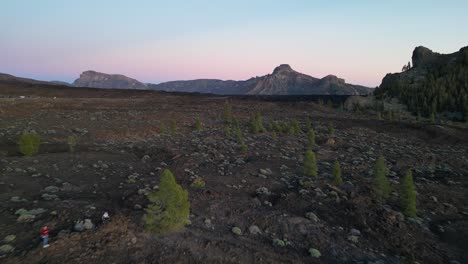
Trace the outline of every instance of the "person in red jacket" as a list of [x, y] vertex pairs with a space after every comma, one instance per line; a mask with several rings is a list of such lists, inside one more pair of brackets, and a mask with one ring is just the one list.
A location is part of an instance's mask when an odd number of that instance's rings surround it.
[[43, 244], [43, 248], [45, 248], [49, 247], [48, 241], [49, 235], [49, 230], [47, 226], [44, 226], [41, 230], [41, 236]]

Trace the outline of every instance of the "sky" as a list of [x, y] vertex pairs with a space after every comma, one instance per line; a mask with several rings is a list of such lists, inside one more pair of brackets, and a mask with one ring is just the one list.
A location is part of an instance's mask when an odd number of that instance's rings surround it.
[[413, 49], [421, 45], [440, 53], [452, 53], [468, 45], [468, 1], [398, 0], [386, 1], [366, 0], [344, 1], [332, 0], [174, 0], [170, 1], [150, 0], [78, 0], [2, 0], [0, 8], [0, 72], [41, 80], [56, 80], [72, 82], [85, 70], [93, 70], [107, 73], [118, 73], [146, 82], [156, 83], [173, 80], [208, 78], [242, 80], [271, 73], [275, 67], [281, 64], [290, 64], [294, 70], [319, 78], [333, 73], [349, 82], [373, 87], [378, 86], [386, 73], [401, 71], [402, 66], [410, 60]]

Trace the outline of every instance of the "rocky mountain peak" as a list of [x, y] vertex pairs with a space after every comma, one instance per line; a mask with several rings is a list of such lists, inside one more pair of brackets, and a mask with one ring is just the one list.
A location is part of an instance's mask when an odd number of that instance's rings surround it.
[[282, 64], [278, 66], [274, 69], [273, 74], [286, 73], [292, 72], [294, 71], [291, 67], [290, 65], [286, 64]]
[[81, 73], [79, 78], [73, 83], [73, 86], [82, 87], [106, 88], [127, 89], [147, 89], [146, 85], [134, 79], [118, 74], [107, 74], [89, 70]]
[[422, 46], [419, 46], [414, 49], [412, 56], [413, 67], [417, 67], [423, 65], [432, 61], [437, 54], [438, 53], [435, 53], [431, 50], [427, 48]]

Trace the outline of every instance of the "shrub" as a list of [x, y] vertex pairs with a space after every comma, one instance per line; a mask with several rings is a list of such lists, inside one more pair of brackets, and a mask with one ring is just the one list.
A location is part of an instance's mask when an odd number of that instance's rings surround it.
[[194, 124], [194, 127], [196, 131], [201, 131], [202, 129], [203, 124], [202, 123], [199, 117], [197, 117]]
[[337, 186], [341, 185], [343, 182], [342, 178], [342, 174], [340, 164], [338, 161], [335, 161], [334, 167], [333, 170], [333, 184]]
[[376, 194], [378, 198], [382, 199], [386, 199], [389, 197], [391, 190], [390, 184], [387, 177], [388, 171], [387, 166], [386, 168], [384, 157], [380, 156], [377, 161], [375, 165], [373, 174], [374, 176], [374, 189]]
[[68, 136], [67, 141], [68, 147], [69, 145], [69, 150], [70, 152], [74, 152], [76, 144], [77, 144], [77, 138], [74, 136]]
[[266, 132], [265, 131], [267, 130], [264, 127], [260, 113], [257, 112], [251, 116], [250, 125], [251, 132], [256, 133], [254, 134]]
[[290, 126], [290, 133], [294, 135], [295, 135], [299, 134], [300, 130], [300, 126], [298, 121], [295, 119], [291, 121]]
[[416, 192], [413, 180], [412, 171], [408, 170], [405, 175], [402, 182], [401, 187], [401, 204], [403, 211], [404, 214], [409, 217], [415, 217], [416, 215]]
[[238, 122], [237, 118], [233, 118], [232, 121], [233, 133], [235, 138], [238, 143], [242, 143], [243, 141], [243, 137], [242, 132], [239, 126], [239, 122]]
[[225, 129], [225, 131], [226, 137], [230, 138], [231, 136], [231, 128], [230, 124], [226, 124]]
[[328, 131], [329, 135], [333, 136], [335, 134], [335, 130], [334, 127], [333, 122], [329, 122], [328, 127]]
[[232, 108], [231, 104], [227, 101], [226, 100], [224, 107], [224, 113], [223, 118], [225, 123], [231, 123], [232, 119]]
[[240, 146], [240, 150], [243, 152], [247, 152], [248, 148], [246, 144], [244, 143], [243, 142]]
[[317, 168], [317, 163], [315, 155], [312, 151], [313, 150], [307, 150], [305, 155], [304, 164], [304, 175], [310, 177], [317, 177], [318, 173]]
[[311, 148], [315, 146], [316, 145], [315, 136], [315, 132], [313, 128], [311, 128], [308, 133], [308, 139], [309, 147]]
[[31, 156], [38, 153], [40, 145], [40, 137], [38, 134], [32, 133], [23, 133], [20, 137], [18, 141], [18, 144], [20, 152], [25, 156]]
[[201, 177], [197, 176], [193, 181], [190, 186], [195, 189], [201, 189], [205, 187], [205, 182]]
[[146, 209], [143, 218], [146, 230], [150, 232], [163, 234], [166, 233], [179, 230], [185, 226], [188, 221], [190, 206], [188, 199], [188, 192], [179, 185], [177, 184], [173, 175], [167, 168], [162, 174], [159, 187], [159, 190], [147, 194], [150, 203]]

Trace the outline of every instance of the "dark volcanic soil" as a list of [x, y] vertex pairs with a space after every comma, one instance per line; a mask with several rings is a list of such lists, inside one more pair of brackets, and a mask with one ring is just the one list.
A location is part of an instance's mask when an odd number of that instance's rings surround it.
[[[431, 263], [468, 262], [468, 136], [468, 130], [462, 126], [383, 121], [362, 114], [356, 115], [321, 106], [309, 101], [283, 101], [173, 94], [144, 91], [104, 90], [51, 87], [17, 87], [10, 84], [0, 85], [0, 119], [0, 240], [9, 235], [15, 235], [15, 240], [0, 242], [0, 246], [11, 245], [15, 250], [0, 257], [1, 263], [414, 263]], [[144, 233], [141, 220], [147, 201], [145, 194], [159, 183], [160, 172], [165, 168], [170, 168], [179, 183], [188, 190], [191, 207], [191, 223], [181, 232], [160, 236]], [[302, 130], [298, 135], [265, 133], [255, 135], [249, 132], [247, 124], [252, 112], [260, 112], [264, 122], [299, 120], [303, 131], [306, 117], [310, 116], [317, 135], [318, 146], [313, 149], [318, 157], [319, 176], [307, 188], [301, 186], [303, 156], [307, 146], [307, 136]], [[394, 192], [385, 204], [373, 199], [371, 170], [379, 154], [385, 155]], [[417, 193], [418, 218], [410, 219], [402, 216], [399, 201], [399, 183], [404, 171], [413, 167]], [[234, 115], [239, 118], [248, 150], [243, 153], [235, 139], [226, 136], [222, 115], [224, 103], [228, 99], [232, 102]], [[16, 143], [18, 136], [25, 130], [32, 130], [41, 135], [42, 143], [39, 154], [28, 158], [20, 156]], [[331, 185], [331, 173], [335, 159], [341, 161], [344, 183], [340, 188]], [[51, 248], [40, 248], [39, 231], [44, 224], [51, 228]], [[75, 222], [87, 218], [99, 226], [95, 229], [79, 232], [74, 231]], [[36, 214], [29, 222], [18, 222], [19, 214], [15, 214], [21, 207]], [[177, 121], [176, 134], [162, 133], [161, 128], [171, 120]], [[202, 190], [189, 187], [196, 175], [202, 177], [207, 184]], [[73, 135], [79, 139], [74, 153], [68, 152], [67, 137]], [[101, 226], [100, 218], [105, 209], [111, 213], [112, 221]], [[194, 131], [193, 125], [197, 116], [203, 123], [203, 131]], [[311, 247], [320, 250], [321, 256], [315, 259], [308, 252]], [[336, 130], [334, 137], [328, 135], [328, 122], [333, 122]], [[248, 229], [255, 224], [261, 232], [253, 235]], [[240, 236], [231, 233], [233, 226], [243, 230]], [[334, 138], [334, 144], [325, 144], [329, 138]]]

